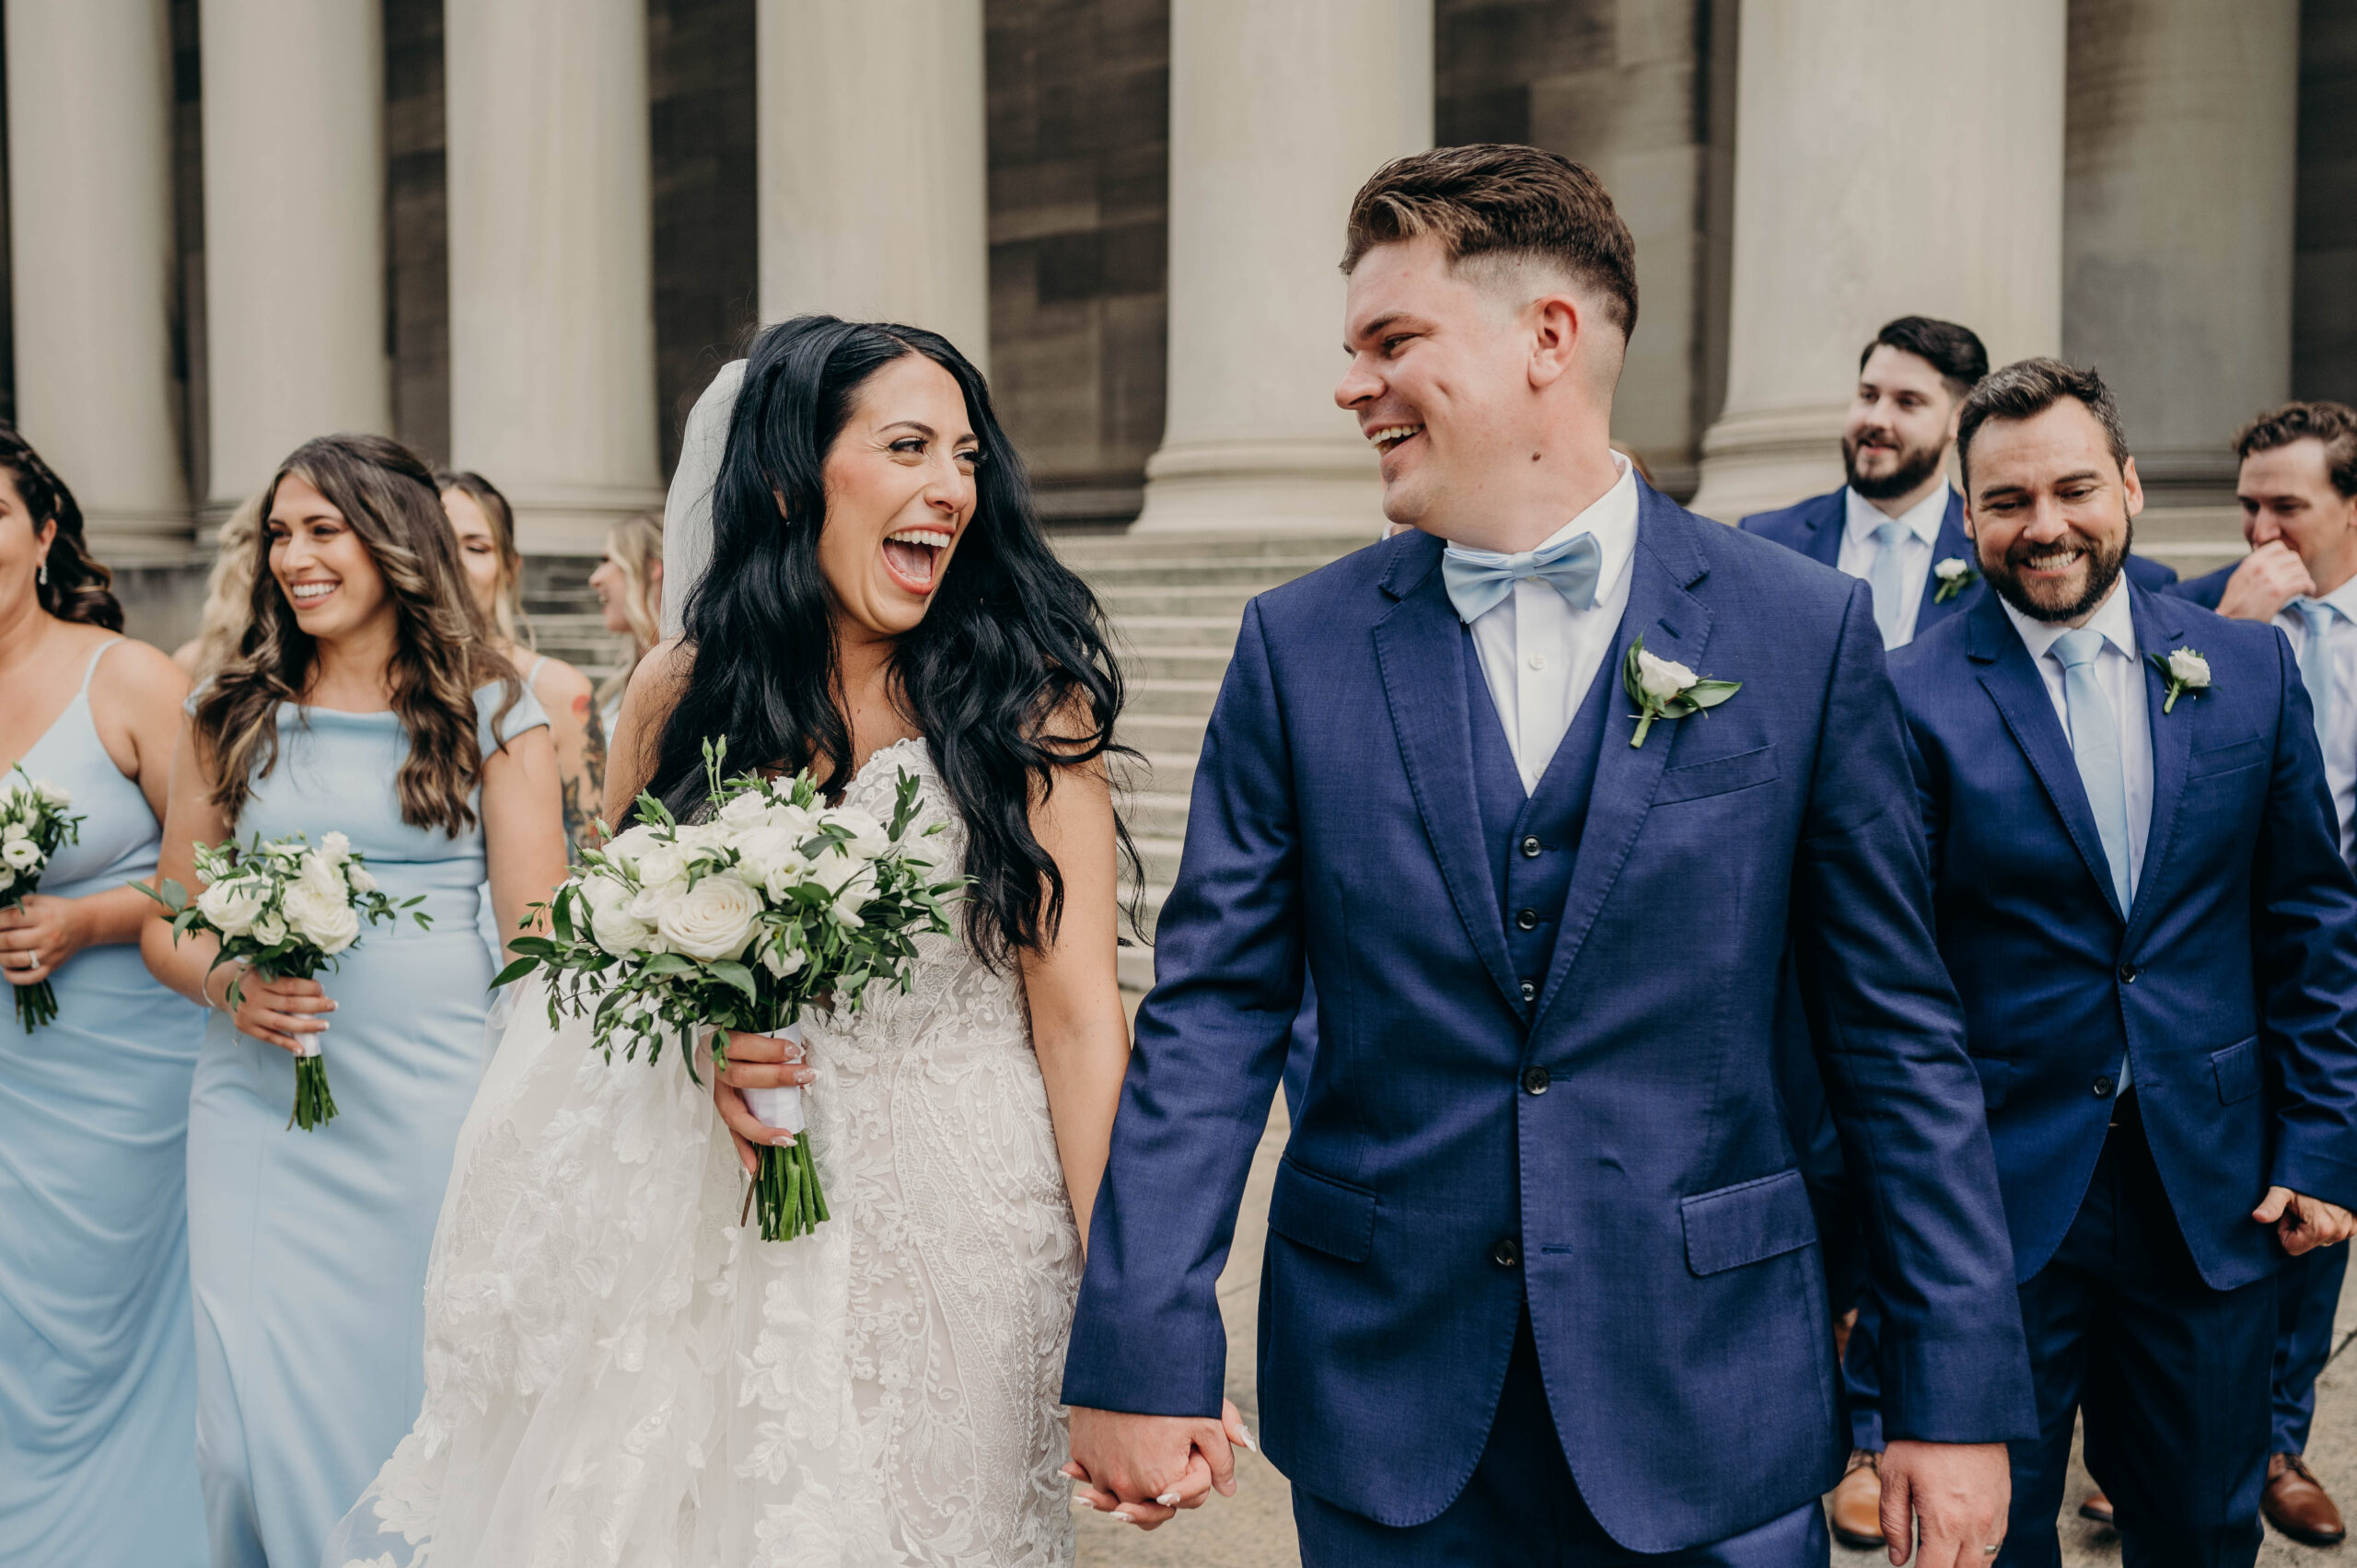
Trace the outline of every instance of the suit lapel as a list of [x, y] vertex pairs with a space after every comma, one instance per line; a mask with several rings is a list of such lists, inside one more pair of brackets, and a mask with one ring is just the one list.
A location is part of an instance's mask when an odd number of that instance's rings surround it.
[[2167, 685], [2152, 658], [2182, 645], [2186, 632], [2180, 600], [2151, 593], [2127, 583], [2146, 700], [2154, 762], [2154, 793], [2143, 855], [2131, 914], [2131, 937], [2160, 902], [2167, 871], [2178, 807], [2189, 768], [2192, 733], [2198, 722], [2197, 711], [2205, 698], [2180, 699], [2174, 714], [2163, 715]]
[[1638, 837], [1682, 721], [1655, 726], [1642, 749], [1628, 744], [1635, 727], [1631, 703], [1620, 688], [1620, 671], [1631, 645], [1642, 633], [1646, 651], [1713, 675], [1702, 662], [1712, 629], [1711, 612], [1689, 590], [1708, 571], [1695, 531], [1697, 525], [1649, 487], [1641, 487], [1641, 509], [1628, 602], [1603, 675], [1610, 682], [1601, 746], [1579, 848], [1546, 984], [1533, 1018], [1534, 1028], [1557, 998]]
[[2124, 924], [2128, 912], [2119, 908], [2110, 866], [2068, 740], [2038, 669], [2009, 620], [1996, 593], [1983, 593], [1973, 608], [1968, 654], [1979, 678], [2058, 813], [2088, 873]]
[[1451, 897], [1471, 944], [1504, 996], [1519, 1010], [1522, 997], [1505, 941], [1496, 879], [1489, 865], [1476, 786], [1467, 684], [1465, 636], [1438, 570], [1441, 541], [1421, 534], [1404, 543], [1382, 583], [1399, 601], [1374, 625], [1374, 639], [1387, 702], [1413, 796]]
[[1927, 574], [1915, 628], [1916, 637], [1951, 615], [1963, 611], [1975, 597], [1969, 590], [1962, 591], [1942, 602], [1936, 602], [1939, 590], [1938, 563], [1951, 558], [1975, 563], [1974, 550], [1963, 528], [1962, 496], [1950, 485], [1946, 508], [1933, 551], [1933, 570]]
[[1846, 487], [1818, 499], [1810, 517], [1803, 552], [1829, 567], [1837, 567], [1846, 518]]

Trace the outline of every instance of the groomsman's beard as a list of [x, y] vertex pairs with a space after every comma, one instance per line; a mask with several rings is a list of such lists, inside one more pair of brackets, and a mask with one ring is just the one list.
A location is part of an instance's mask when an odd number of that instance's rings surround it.
[[1870, 501], [1888, 500], [1905, 495], [1929, 479], [1945, 463], [1945, 445], [1898, 448], [1898, 467], [1880, 477], [1863, 476], [1859, 470], [1860, 441], [1845, 435], [1842, 441], [1842, 454], [1847, 482], [1859, 495]]
[[2046, 623], [2069, 622], [2089, 613], [2101, 604], [2123, 571], [2125, 558], [2132, 547], [2133, 518], [2125, 518], [2116, 549], [2107, 550], [2099, 540], [2088, 540], [2086, 587], [2067, 603], [2050, 604], [2036, 599], [2017, 575], [2014, 556], [2026, 557], [2038, 547], [2020, 544], [2001, 563], [1980, 562], [1984, 575], [2001, 598], [2026, 617]]

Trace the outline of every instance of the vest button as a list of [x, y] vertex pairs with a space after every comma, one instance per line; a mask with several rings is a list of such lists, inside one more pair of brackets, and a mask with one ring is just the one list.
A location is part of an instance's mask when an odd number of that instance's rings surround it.
[[1550, 1086], [1552, 1076], [1544, 1065], [1532, 1065], [1524, 1072], [1521, 1081], [1522, 1086], [1527, 1093], [1533, 1096], [1543, 1095]]
[[1490, 1256], [1498, 1266], [1510, 1269], [1515, 1267], [1521, 1259], [1517, 1241], [1512, 1236], [1499, 1238], [1493, 1246]]
[[1538, 993], [1537, 984], [1527, 981], [1521, 983], [1520, 988], [1521, 998], [1527, 1004], [1536, 1000]]
[[1543, 847], [1539, 840], [1534, 836], [1527, 836], [1521, 841], [1520, 851], [1525, 857], [1534, 858], [1541, 854]]
[[2099, 1099], [2107, 1099], [2112, 1096], [2115, 1086], [2114, 1079], [2108, 1074], [2096, 1076], [2091, 1087], [2094, 1097]]
[[1526, 908], [1517, 912], [1515, 918], [1517, 928], [1525, 932], [1533, 931], [1539, 923], [1538, 912], [1533, 909]]
[[2141, 970], [2132, 963], [2122, 963], [2118, 970], [2119, 978], [2124, 983], [2133, 983], [2139, 977]]

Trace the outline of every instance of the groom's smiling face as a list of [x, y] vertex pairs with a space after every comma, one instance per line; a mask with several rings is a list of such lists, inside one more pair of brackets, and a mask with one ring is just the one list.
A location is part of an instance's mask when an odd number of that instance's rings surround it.
[[[1379, 454], [1386, 517], [1446, 539], [1481, 547], [1521, 548], [1485, 536], [1515, 511], [1538, 456], [1560, 434], [1559, 392], [1593, 374], [1578, 342], [1592, 310], [1550, 267], [1520, 258], [1489, 255], [1452, 263], [1439, 238], [1428, 235], [1369, 248], [1349, 273], [1344, 348], [1352, 358], [1334, 395]], [[1611, 377], [1618, 373], [1618, 338], [1607, 357]]]

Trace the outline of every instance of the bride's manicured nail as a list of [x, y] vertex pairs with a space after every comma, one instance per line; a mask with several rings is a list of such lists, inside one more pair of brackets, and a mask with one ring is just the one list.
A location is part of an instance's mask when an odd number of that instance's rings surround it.
[[1180, 1493], [1174, 1488], [1157, 1496], [1155, 1501], [1159, 1506], [1175, 1507], [1180, 1499]]
[[1259, 1454], [1260, 1450], [1256, 1440], [1248, 1427], [1239, 1428], [1242, 1437], [1243, 1446], [1249, 1451]]
[[792, 1147], [796, 1142], [795, 1136], [788, 1134], [780, 1134], [772, 1137], [772, 1146], [779, 1147]]
[[1086, 1498], [1074, 1497], [1071, 1503], [1072, 1511], [1078, 1513], [1097, 1511], [1095, 1504]]
[[1134, 1517], [1125, 1509], [1120, 1509], [1113, 1512], [1111, 1517], [1122, 1523], [1134, 1523]]

